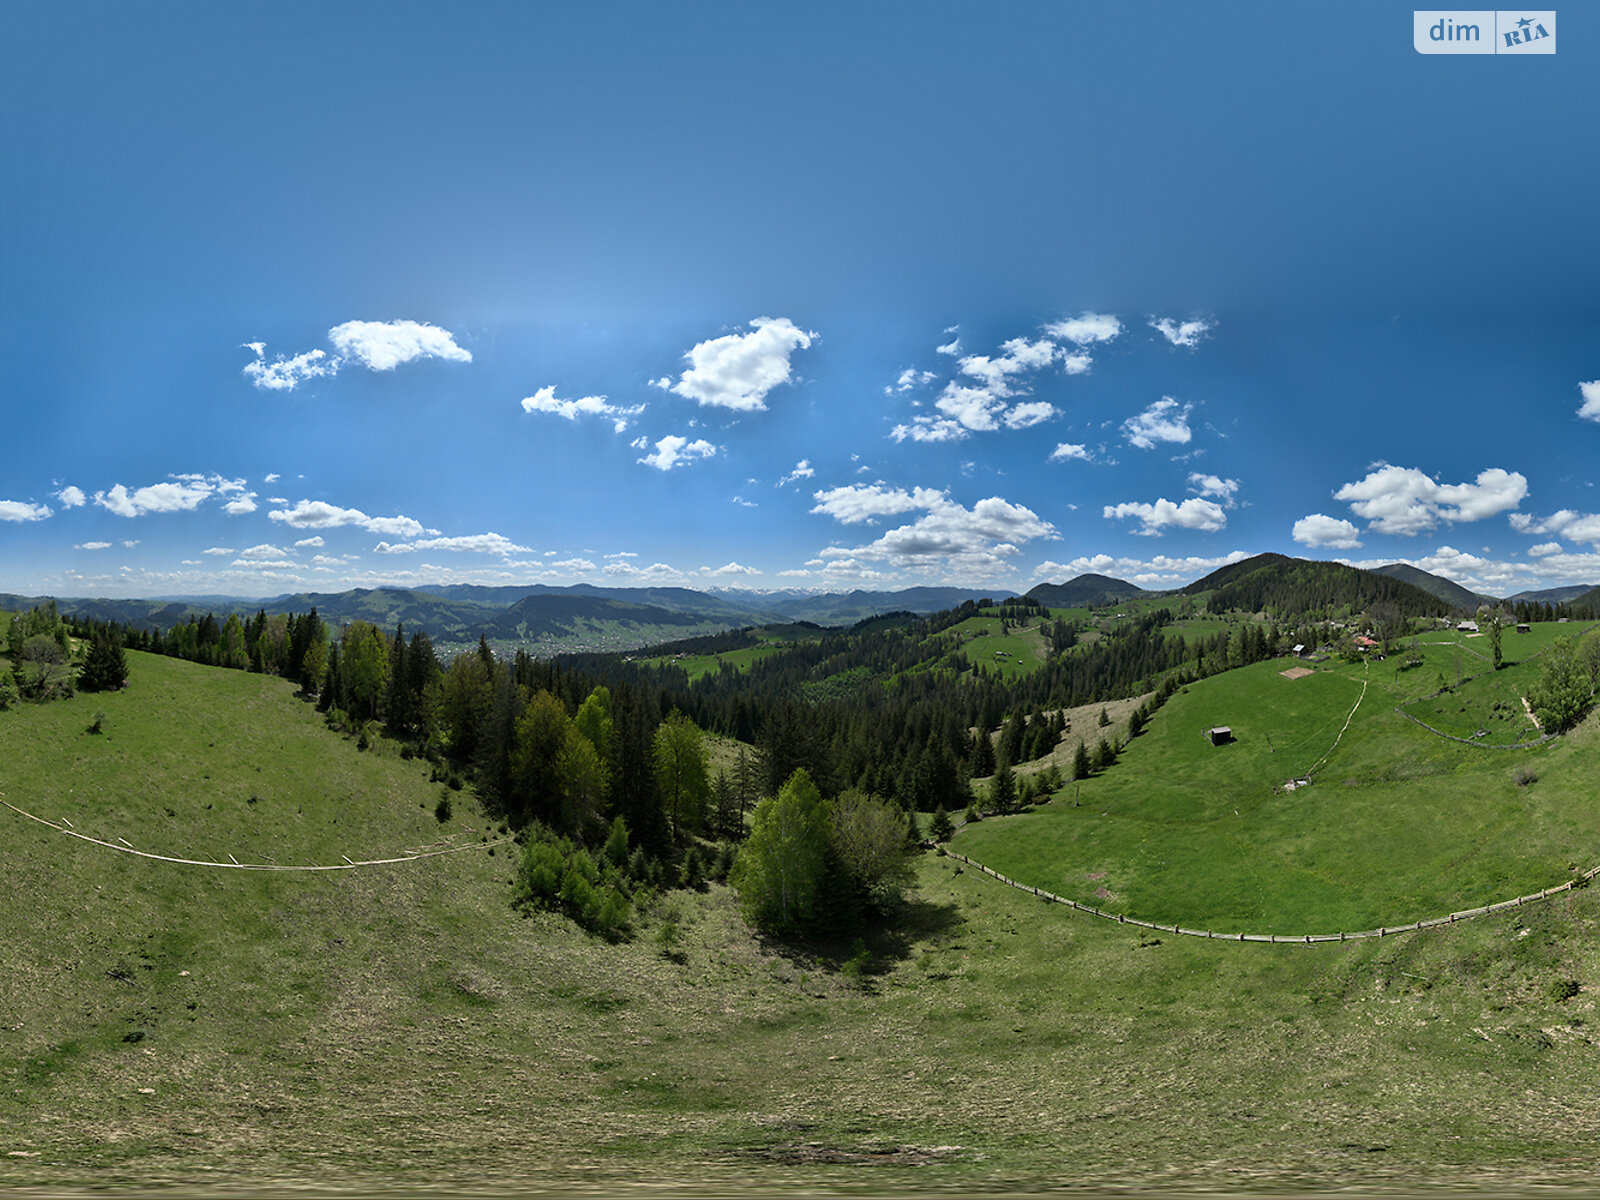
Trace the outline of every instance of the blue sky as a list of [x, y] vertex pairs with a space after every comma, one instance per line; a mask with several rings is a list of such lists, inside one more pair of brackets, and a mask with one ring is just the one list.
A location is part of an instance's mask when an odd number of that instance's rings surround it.
[[951, 583], [1017, 589], [1094, 570], [1156, 588], [1184, 584], [1231, 559], [1269, 550], [1369, 565], [1405, 560], [1492, 594], [1600, 580], [1600, 13], [1560, 9], [1557, 54], [1419, 55], [1410, 7], [1135, 3], [811, 5], [507, 4], [55, 4], [11, 11], [0, 86], [0, 383], [9, 451], [0, 464], [0, 590], [59, 595], [247, 594], [455, 582], [835, 588]]

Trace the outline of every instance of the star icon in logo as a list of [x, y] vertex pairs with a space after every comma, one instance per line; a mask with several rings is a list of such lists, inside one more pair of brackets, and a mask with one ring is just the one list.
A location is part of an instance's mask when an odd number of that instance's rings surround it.
[[1516, 23], [1525, 31], [1529, 25], [1534, 24], [1531, 18], [1524, 17]]

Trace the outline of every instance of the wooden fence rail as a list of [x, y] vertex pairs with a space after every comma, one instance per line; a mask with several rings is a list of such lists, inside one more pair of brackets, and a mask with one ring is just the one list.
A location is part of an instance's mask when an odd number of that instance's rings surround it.
[[1539, 746], [1556, 739], [1559, 734], [1544, 734], [1531, 740], [1511, 743], [1486, 743], [1479, 739], [1465, 738], [1449, 734], [1430, 725], [1395, 705], [1394, 712], [1437, 736], [1478, 749], [1513, 750]]
[[1580, 876], [1561, 884], [1492, 904], [1404, 924], [1380, 927], [1375, 929], [1316, 934], [1267, 934], [1190, 929], [1174, 924], [1163, 924], [1104, 910], [1012, 879], [962, 854], [946, 849], [947, 856], [1006, 885], [1031, 894], [1048, 903], [1060, 904], [1083, 913], [1122, 924], [1178, 935], [1230, 941], [1293, 944], [1307, 944], [1378, 938], [1440, 926], [1504, 911], [1552, 896], [1586, 884], [1600, 874], [1600, 866], [1592, 867]]

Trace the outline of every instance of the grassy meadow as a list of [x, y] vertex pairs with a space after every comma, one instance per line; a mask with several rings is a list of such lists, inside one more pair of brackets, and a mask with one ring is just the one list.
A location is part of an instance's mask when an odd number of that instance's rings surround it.
[[972, 664], [1008, 680], [1035, 671], [1048, 658], [1048, 644], [1037, 619], [1022, 629], [1012, 622], [1010, 632], [1002, 632], [1002, 619], [998, 616], [973, 616], [951, 627], [945, 634], [960, 638], [960, 650]]
[[724, 670], [747, 671], [754, 663], [770, 657], [793, 644], [807, 640], [812, 636], [792, 626], [758, 627], [750, 631], [760, 640], [760, 644], [717, 653], [668, 655], [639, 658], [642, 664], [650, 666], [678, 666], [686, 672], [692, 684], [708, 673]]
[[[1194, 683], [1174, 696], [1110, 771], [1059, 791], [1053, 803], [1017, 817], [969, 827], [957, 838], [957, 849], [1009, 876], [1112, 911], [1219, 932], [1332, 933], [1399, 924], [1497, 901], [1561, 882], [1600, 859], [1600, 815], [1594, 805], [1593, 768], [1581, 734], [1539, 747], [1509, 748], [1538, 736], [1520, 701], [1538, 668], [1534, 659], [1468, 680], [1444, 696], [1461, 730], [1492, 726], [1502, 732], [1466, 746], [1425, 730], [1397, 712], [1431, 711], [1436, 702], [1417, 697], [1461, 652], [1451, 639], [1421, 645], [1422, 666], [1397, 670], [1402, 654], [1369, 664], [1321, 663], [1304, 678], [1285, 678], [1286, 659], [1260, 663]], [[1212, 726], [1230, 726], [1235, 741], [1215, 748], [1205, 735]], [[1524, 635], [1531, 647], [1556, 635]], [[1285, 788], [1291, 781], [1308, 778], [1310, 787]]]
[[[850, 947], [777, 945], [748, 933], [727, 890], [669, 894], [622, 946], [591, 939], [554, 915], [522, 916], [509, 905], [512, 858], [464, 792], [443, 824], [425, 765], [330, 734], [284, 682], [134, 654], [128, 691], [0, 712], [0, 791], [12, 804], [106, 840], [176, 857], [327, 863], [467, 844], [471, 852], [333, 873], [264, 873], [145, 860], [69, 837], [4, 810], [4, 967], [0, 979], [0, 1186], [44, 1192], [165, 1188], [212, 1193], [495, 1194], [547, 1191], [816, 1194], [1124, 1189], [1366, 1189], [1592, 1183], [1600, 1122], [1593, 980], [1600, 979], [1600, 906], [1591, 887], [1511, 914], [1378, 942], [1274, 947], [1145, 935], [1054, 907], [930, 854], [895, 928], [870, 938], [871, 967], [859, 982], [838, 970]], [[1592, 859], [1594, 722], [1544, 751], [1469, 751], [1394, 717], [1375, 668], [1359, 718], [1294, 807], [1274, 799], [1269, 786], [1323, 755], [1360, 689], [1360, 668], [1328, 667], [1293, 683], [1253, 667], [1176, 696], [1112, 771], [1033, 814], [968, 827], [955, 844], [985, 861], [1054, 840], [1057, 859], [1088, 869], [1081, 821], [1124, 856], [1106, 877], [1131, 905], [1161, 901], [1163, 914], [1215, 894], [1151, 863], [1189, 841], [1218, 853], [1232, 834], [1257, 848], [1204, 870], [1244, 917], [1294, 921], [1349, 912], [1384, 838], [1349, 831], [1362, 818], [1430, 858], [1389, 891], [1420, 902], [1493, 869], [1488, 889]], [[1190, 722], [1233, 723], [1240, 741], [1212, 753]], [[1513, 755], [1536, 755], [1539, 782], [1519, 791], [1508, 780]], [[1274, 877], [1328, 881], [1309, 911]], [[669, 916], [684, 930], [678, 952], [664, 956], [652, 933]], [[1164, 776], [1200, 770], [1188, 807]], [[1146, 846], [1118, 826], [1167, 839]]]

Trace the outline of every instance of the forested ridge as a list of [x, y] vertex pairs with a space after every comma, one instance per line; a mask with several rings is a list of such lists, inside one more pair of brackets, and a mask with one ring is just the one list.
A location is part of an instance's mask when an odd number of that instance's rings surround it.
[[1214, 612], [1233, 610], [1268, 613], [1280, 619], [1332, 620], [1386, 605], [1402, 618], [1449, 614], [1452, 606], [1420, 588], [1397, 579], [1337, 563], [1309, 561], [1271, 553], [1226, 566], [1184, 589], [1185, 595], [1209, 591], [1208, 607]]

